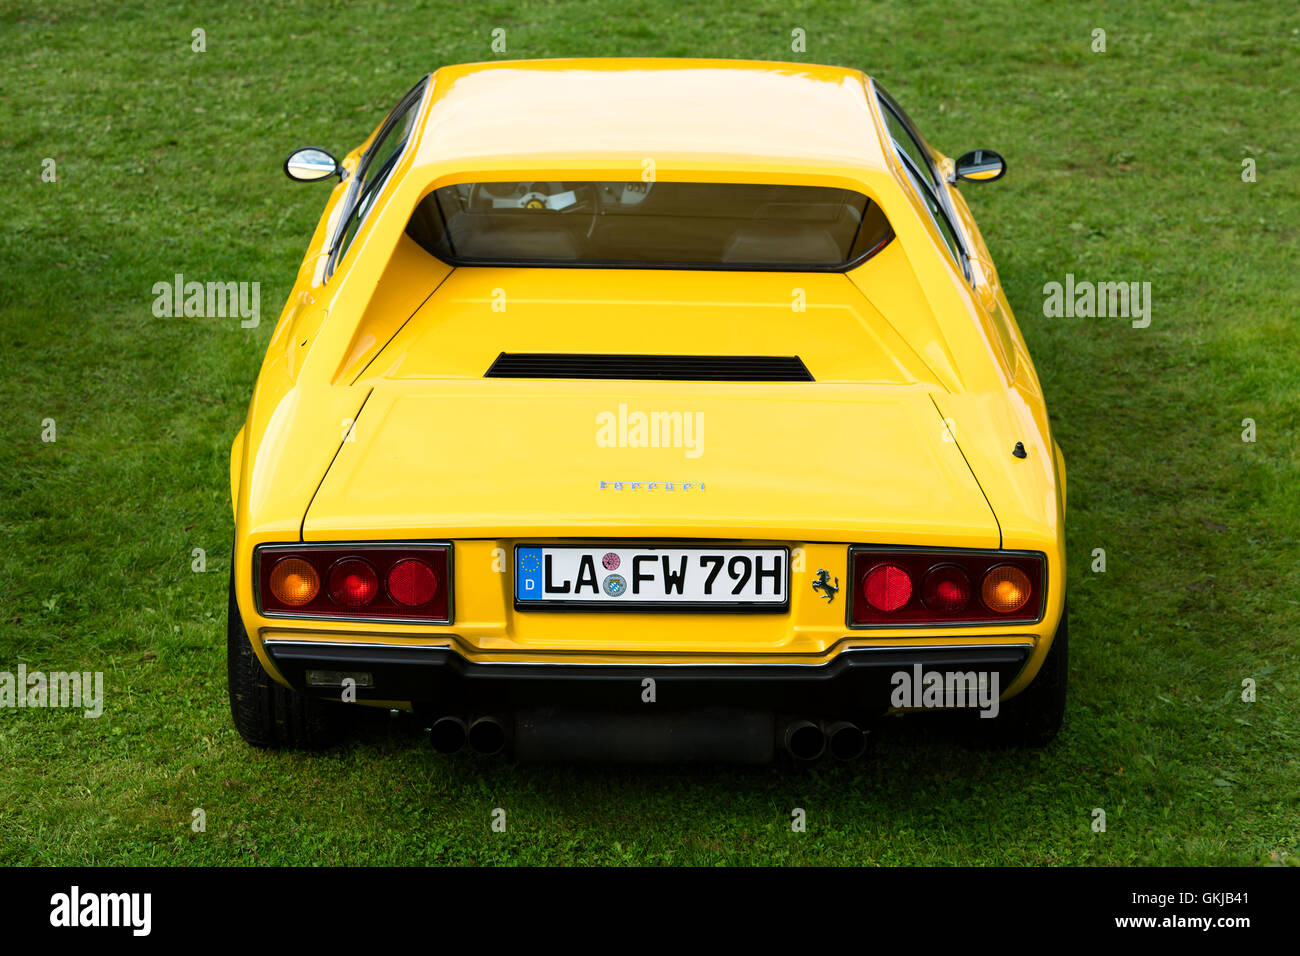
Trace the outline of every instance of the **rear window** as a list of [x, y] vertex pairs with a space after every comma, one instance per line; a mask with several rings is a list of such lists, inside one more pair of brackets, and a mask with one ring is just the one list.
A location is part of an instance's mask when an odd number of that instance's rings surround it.
[[892, 239], [893, 232], [880, 209], [867, 197], [851, 190], [812, 186], [660, 182], [516, 182], [467, 183], [438, 188], [419, 203], [406, 232], [430, 253], [451, 264], [600, 266], [698, 269], [841, 270], [862, 261]]

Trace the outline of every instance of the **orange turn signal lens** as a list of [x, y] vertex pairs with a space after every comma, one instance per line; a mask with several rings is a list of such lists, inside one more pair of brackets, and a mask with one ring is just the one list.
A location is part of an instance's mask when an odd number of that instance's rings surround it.
[[1023, 607], [1028, 601], [1031, 595], [1031, 586], [1028, 576], [1018, 568], [1008, 565], [1000, 565], [989, 570], [984, 576], [981, 591], [982, 600], [990, 610], [1000, 613], [1012, 613]]
[[297, 607], [307, 604], [316, 597], [320, 589], [320, 578], [314, 567], [304, 559], [289, 557], [281, 560], [272, 568], [270, 579], [270, 588], [276, 599], [286, 605]]

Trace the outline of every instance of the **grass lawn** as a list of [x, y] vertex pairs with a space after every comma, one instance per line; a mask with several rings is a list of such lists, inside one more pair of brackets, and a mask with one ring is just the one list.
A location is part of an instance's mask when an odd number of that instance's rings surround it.
[[[658, 3], [642, 0], [205, 5], [0, 1], [0, 220], [0, 535], [0, 669], [104, 671], [106, 710], [97, 721], [63, 710], [0, 709], [0, 862], [61, 864], [382, 863], [1001, 864], [1261, 864], [1300, 859], [1300, 434], [1300, 270], [1296, 269], [1300, 215], [1300, 25], [1293, 2], [990, 3]], [[346, 745], [321, 755], [258, 753], [236, 736], [226, 700], [224, 620], [231, 526], [227, 458], [270, 335], [326, 192], [288, 182], [280, 165], [294, 146], [353, 147], [421, 73], [453, 61], [573, 55], [701, 55], [851, 64], [876, 75], [945, 153], [986, 145], [1008, 156], [1009, 176], [969, 196], [1037, 365], [1070, 473], [1071, 696], [1063, 735], [1045, 751], [967, 750], [926, 720], [888, 726], [863, 763], [737, 770], [527, 768], [434, 755], [408, 720], [380, 714]], [[189, 279], [261, 282], [262, 323], [254, 330], [228, 319], [154, 318], [152, 286], [178, 273]], [[1043, 317], [1043, 285], [1069, 275], [1093, 281], [1150, 282], [1154, 304], [1148, 329], [1121, 319]], [[791, 832], [794, 807], [807, 811], [807, 832]], [[791, 52], [793, 29], [806, 30], [807, 53]], [[192, 549], [206, 549], [206, 573], [192, 571]], [[506, 833], [492, 831], [493, 808], [506, 810]], [[496, 28], [507, 31], [504, 55], [489, 47]], [[1243, 159], [1254, 159], [1256, 182], [1242, 182]], [[206, 52], [191, 51], [194, 29], [205, 30]], [[1092, 571], [1094, 549], [1105, 549], [1106, 572]], [[1241, 700], [1244, 679], [1256, 681], [1256, 701]], [[1106, 832], [1093, 832], [1094, 809], [1106, 811]], [[1094, 30], [1105, 29], [1106, 52], [1093, 52]]]

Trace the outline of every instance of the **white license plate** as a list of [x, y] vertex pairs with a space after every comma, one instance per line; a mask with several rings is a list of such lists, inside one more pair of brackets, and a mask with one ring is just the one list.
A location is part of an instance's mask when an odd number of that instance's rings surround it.
[[515, 597], [519, 607], [572, 606], [606, 609], [642, 606], [666, 608], [711, 608], [736, 607], [778, 609], [788, 604], [789, 566], [788, 549], [781, 547], [762, 548], [607, 546], [517, 546], [515, 553]]

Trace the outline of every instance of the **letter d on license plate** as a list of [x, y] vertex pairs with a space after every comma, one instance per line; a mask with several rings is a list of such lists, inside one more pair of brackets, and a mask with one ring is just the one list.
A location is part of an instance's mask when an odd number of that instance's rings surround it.
[[610, 610], [621, 608], [782, 610], [788, 605], [789, 553], [786, 547], [738, 548], [626, 546], [622, 544], [602, 546], [517, 546], [515, 552], [515, 598], [517, 607]]

